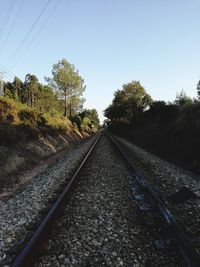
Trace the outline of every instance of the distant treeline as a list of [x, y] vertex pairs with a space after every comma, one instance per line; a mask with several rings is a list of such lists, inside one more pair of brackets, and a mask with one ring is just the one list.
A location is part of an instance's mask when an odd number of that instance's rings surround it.
[[84, 109], [83, 104], [85, 100], [82, 96], [85, 89], [84, 81], [72, 64], [71, 64], [64, 59], [53, 65], [52, 73], [52, 77], [44, 79], [49, 83], [46, 85], [41, 84], [36, 76], [32, 74], [27, 74], [24, 81], [22, 81], [17, 77], [14, 78], [13, 82], [5, 82], [3, 95], [0, 99], [0, 144], [12, 144], [26, 137], [32, 138], [48, 132], [54, 133], [53, 132], [77, 130], [83, 132], [91, 133], [97, 130], [99, 126], [99, 119], [96, 109]]
[[123, 85], [122, 90], [117, 90], [114, 95], [114, 98], [111, 105], [105, 110], [105, 115], [108, 119], [104, 122], [110, 131], [127, 138], [135, 143], [156, 154], [186, 168], [200, 172], [200, 89], [200, 80], [197, 85], [197, 97], [193, 99], [186, 95], [187, 94], [183, 91], [177, 94], [176, 99], [172, 102], [158, 101], [154, 101], [141, 84], [137, 81], [136, 81]]

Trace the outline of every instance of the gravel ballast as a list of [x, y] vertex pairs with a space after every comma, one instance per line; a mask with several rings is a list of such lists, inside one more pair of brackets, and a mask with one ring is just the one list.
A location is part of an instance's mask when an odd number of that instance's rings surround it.
[[94, 136], [78, 144], [76, 147], [69, 148], [57, 163], [47, 168], [43, 173], [38, 175], [20, 192], [19, 192], [10, 199], [4, 203], [2, 200], [0, 203], [0, 266], [8, 265], [9, 266], [13, 259], [18, 254], [27, 238], [30, 238], [40, 219], [52, 204], [52, 200], [57, 196], [58, 192], [61, 188], [71, 177], [73, 173], [93, 143], [96, 137]]
[[[159, 237], [158, 233], [150, 232], [144, 224], [140, 214], [138, 212], [138, 203], [132, 198], [130, 185], [134, 183], [134, 177], [131, 171], [116, 152], [113, 146], [105, 136], [102, 136], [91, 160], [86, 166], [83, 172], [76, 188], [70, 198], [69, 202], [66, 206], [64, 214], [55, 227], [51, 236], [42, 251], [40, 256], [35, 264], [36, 267], [54, 266], [58, 266], [62, 267], [67, 266], [133, 266], [137, 267], [144, 266], [177, 266], [178, 259], [173, 252], [156, 250], [154, 244], [155, 238]], [[154, 222], [158, 218], [153, 218]]]
[[[167, 206], [178, 222], [185, 228], [188, 233], [194, 240], [195, 246], [200, 250], [200, 226], [200, 177], [182, 169], [179, 167], [168, 162], [163, 160], [160, 158], [129, 142], [121, 138], [116, 139], [129, 151], [133, 161], [138, 170], [147, 178], [150, 183], [154, 185], [161, 194]], [[187, 199], [188, 193], [189, 191], [189, 196]]]

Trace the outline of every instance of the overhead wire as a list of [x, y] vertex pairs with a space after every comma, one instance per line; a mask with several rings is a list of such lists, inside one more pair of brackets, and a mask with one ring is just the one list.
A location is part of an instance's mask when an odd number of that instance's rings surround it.
[[14, 76], [15, 76], [15, 74], [7, 68], [7, 67], [0, 63], [0, 67], [1, 67], [6, 70], [6, 71], [10, 73]]
[[52, 0], [47, 0], [46, 4], [44, 6], [39, 14], [33, 23], [23, 39], [17, 47], [11, 57], [11, 58], [15, 57], [17, 53], [21, 50], [23, 45], [26, 41], [38, 23], [43, 14], [49, 5]]
[[11, 2], [7, 12], [3, 21], [0, 28], [0, 40], [1, 40], [3, 35], [8, 23], [10, 16], [12, 12], [12, 10], [14, 6], [15, 0], [11, 0]]
[[22, 0], [17, 13], [16, 14], [15, 19], [14, 19], [9, 31], [7, 34], [7, 35], [0, 49], [0, 54], [2, 53], [9, 38], [16, 24], [18, 18], [21, 13], [22, 10], [24, 5], [25, 0]]
[[0, 63], [0, 68], [4, 70], [7, 76], [9, 76], [12, 80], [15, 76], [16, 77], [18, 76], [11, 71], [5, 66]]
[[42, 30], [46, 25], [53, 14], [62, 0], [58, 0], [53, 8], [49, 14], [46, 18], [45, 20], [36, 33], [32, 39], [27, 45], [23, 53], [22, 54], [17, 60], [14, 65], [15, 66], [16, 66], [26, 53], [31, 46]]

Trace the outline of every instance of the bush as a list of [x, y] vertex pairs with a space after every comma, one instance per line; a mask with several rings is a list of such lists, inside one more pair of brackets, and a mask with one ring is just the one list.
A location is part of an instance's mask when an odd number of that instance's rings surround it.
[[44, 114], [39, 114], [38, 118], [37, 119], [37, 123], [39, 127], [45, 127], [47, 123], [47, 119], [46, 119]]
[[27, 106], [27, 105], [16, 102], [13, 100], [0, 97], [0, 139], [1, 137], [0, 143], [9, 144], [13, 144], [17, 142], [26, 138], [31, 139], [38, 138], [40, 134], [45, 134], [45, 132], [56, 134], [60, 131], [60, 132], [67, 131], [72, 131], [73, 127], [70, 121], [56, 112], [48, 113], [42, 113], [34, 109]]
[[28, 124], [36, 126], [37, 124], [38, 115], [37, 112], [28, 108], [29, 109], [24, 109], [20, 111], [19, 111], [18, 115], [20, 119], [20, 121], [24, 123], [25, 124], [30, 125]]
[[88, 117], [84, 117], [81, 124], [81, 130], [84, 131], [90, 131], [92, 127], [92, 124], [89, 118]]
[[74, 116], [71, 118], [72, 123], [75, 123], [79, 130], [80, 128], [81, 130], [81, 126], [82, 118], [78, 115]]
[[8, 99], [5, 98], [5, 99], [1, 97], [0, 100], [0, 123], [18, 123], [19, 121], [18, 116], [18, 112], [19, 106], [14, 104], [16, 103], [12, 100]]

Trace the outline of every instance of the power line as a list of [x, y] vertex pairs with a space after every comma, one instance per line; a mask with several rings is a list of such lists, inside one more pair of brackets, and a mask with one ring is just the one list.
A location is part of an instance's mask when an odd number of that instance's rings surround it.
[[23, 45], [26, 41], [26, 38], [27, 40], [30, 34], [31, 34], [38, 22], [45, 11], [52, 0], [48, 0], [38, 16], [28, 31], [25, 36], [16, 49], [13, 54], [11, 58], [14, 58], [12, 57], [16, 56], [17, 52], [19, 52]]
[[13, 22], [8, 33], [4, 42], [1, 47], [0, 51], [0, 55], [2, 53], [9, 38], [11, 33], [13, 30], [17, 20], [21, 12], [24, 5], [25, 0], [22, 0], [22, 1], [17, 13]]
[[15, 0], [12, 0], [8, 10], [1, 26], [0, 31], [0, 41], [2, 37], [7, 26], [12, 10], [13, 9]]
[[31, 46], [42, 30], [46, 25], [48, 22], [50, 18], [53, 14], [62, 0], [58, 0], [56, 4], [51, 11], [49, 15], [48, 15], [43, 23], [37, 32], [32, 39], [27, 45], [24, 51], [20, 57], [19, 57], [14, 65], [15, 66], [16, 66], [26, 53]]
[[5, 75], [10, 77], [10, 79], [12, 79], [16, 77], [18, 76], [15, 74], [6, 67], [0, 63], [0, 68], [4, 70], [3, 71], [7, 74]]

